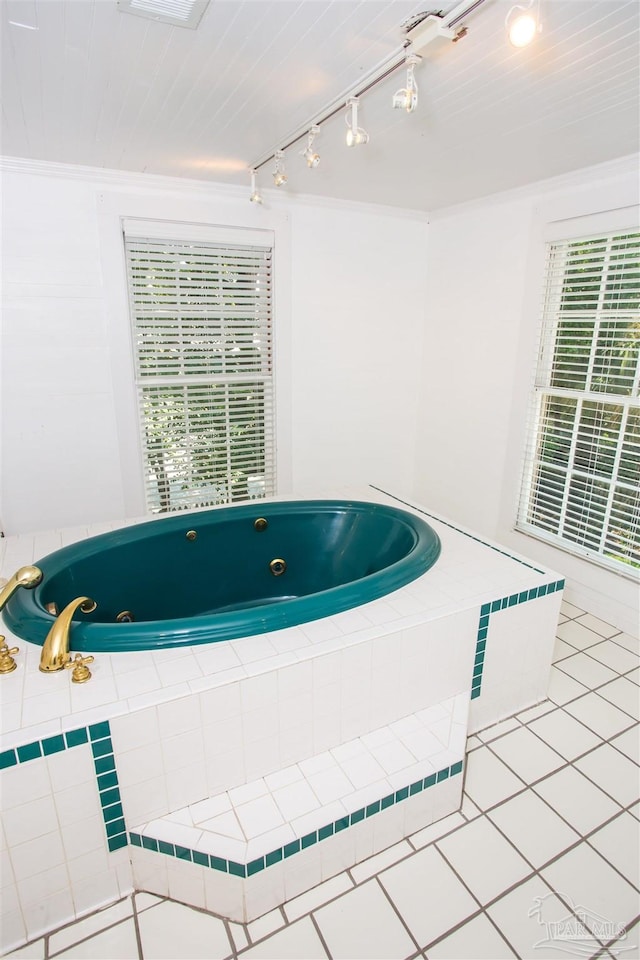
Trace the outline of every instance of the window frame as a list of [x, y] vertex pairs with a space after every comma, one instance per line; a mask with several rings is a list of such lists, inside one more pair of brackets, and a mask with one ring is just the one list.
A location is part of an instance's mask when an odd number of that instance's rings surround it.
[[[538, 462], [537, 447], [543, 438], [541, 423], [544, 412], [544, 398], [562, 395], [566, 398], [571, 394], [577, 399], [576, 410], [571, 429], [571, 443], [575, 445], [581, 423], [579, 414], [584, 403], [616, 404], [623, 407], [623, 411], [614, 470], [618, 469], [628, 409], [637, 407], [640, 402], [637, 395], [583, 390], [559, 390], [552, 384], [552, 363], [557, 341], [559, 311], [549, 308], [551, 246], [565, 244], [565, 258], [570, 244], [593, 238], [640, 232], [637, 206], [626, 206], [594, 214], [546, 223], [540, 237], [545, 254], [541, 263], [543, 302], [537, 318], [538, 333], [534, 376], [529, 394], [524, 456], [520, 476], [514, 528], [517, 532], [541, 541], [554, 548], [614, 573], [635, 580], [640, 573], [639, 569], [622, 561], [604, 555], [607, 531], [603, 524], [600, 552], [582, 545], [557, 533], [550, 532], [527, 519], [532, 501], [532, 491]], [[573, 462], [569, 459], [563, 482], [563, 497], [566, 501], [571, 481]], [[616, 482], [612, 471], [608, 505], [610, 509]], [[599, 324], [595, 322], [590, 346], [593, 352]], [[566, 277], [565, 272], [556, 289], [561, 289]], [[590, 476], [595, 483], [599, 478], [592, 472]], [[554, 328], [550, 337], [549, 326]], [[612, 310], [610, 320], [616, 314]], [[563, 529], [560, 521], [557, 529]]]
[[[123, 221], [123, 228], [137, 415], [146, 512], [152, 515], [202, 507], [211, 507], [274, 494], [276, 485], [273, 344], [273, 238], [271, 232], [256, 232], [247, 240], [246, 231], [204, 229], [191, 225], [129, 219]], [[250, 464], [245, 457], [246, 443], [233, 443], [232, 422], [250, 436], [251, 420], [244, 389], [262, 399], [257, 401], [258, 418], [262, 420], [262, 484], [247, 479], [247, 491], [233, 485], [232, 475]], [[148, 414], [150, 404], [161, 417], [163, 408], [175, 423], [174, 444], [161, 446], [165, 453], [174, 447], [168, 458], [162, 457], [162, 475], [158, 474], [149, 435], [154, 425]], [[217, 348], [229, 338], [246, 342], [245, 313], [254, 312], [262, 345], [247, 363]], [[216, 343], [215, 355], [199, 357], [200, 370], [191, 363], [198, 354], [193, 342], [196, 329], [205, 342]], [[153, 276], [160, 270], [160, 301], [146, 296], [146, 272]], [[257, 296], [241, 281], [247, 270], [268, 284]], [[183, 263], [189, 273], [205, 271], [206, 279], [211, 281], [203, 297], [192, 276], [183, 275]], [[212, 446], [216, 430], [222, 430], [219, 463], [202, 453]], [[226, 307], [225, 299], [245, 293], [248, 303]], [[233, 280], [225, 280], [224, 260], [233, 265]]]
[[109, 356], [104, 359], [110, 365], [112, 386], [105, 415], [113, 418], [118, 441], [118, 466], [121, 479], [119, 504], [115, 501], [113, 518], [144, 518], [145, 512], [142, 460], [137, 414], [133, 357], [123, 236], [123, 224], [126, 219], [141, 219], [163, 225], [167, 223], [207, 233], [217, 231], [246, 239], [268, 232], [272, 240], [274, 263], [273, 281], [275, 418], [277, 423], [276, 466], [277, 483], [276, 498], [292, 491], [292, 384], [291, 361], [292, 346], [291, 225], [288, 211], [270, 207], [257, 209], [246, 202], [245, 191], [208, 183], [184, 183], [173, 180], [159, 181], [158, 187], [151, 190], [146, 176], [116, 177], [117, 183], [106, 183], [97, 197], [98, 213], [98, 241], [102, 270], [105, 325], [108, 331]]

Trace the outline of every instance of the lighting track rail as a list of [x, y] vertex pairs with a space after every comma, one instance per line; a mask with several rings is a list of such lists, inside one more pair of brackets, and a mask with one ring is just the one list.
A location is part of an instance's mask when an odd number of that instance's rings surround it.
[[402, 46], [371, 70], [368, 75], [357, 84], [349, 88], [315, 115], [311, 120], [288, 136], [279, 147], [264, 155], [249, 166], [249, 171], [254, 179], [256, 172], [266, 165], [282, 156], [284, 152], [308, 137], [312, 128], [318, 128], [344, 109], [347, 104], [361, 97], [402, 67], [406, 67], [409, 55], [419, 55], [428, 46], [437, 39], [445, 39], [454, 42], [466, 34], [466, 28], [455, 29], [468, 15], [475, 12], [486, 0], [475, 0], [471, 4], [468, 0], [464, 1], [445, 14], [426, 13], [413, 18]]

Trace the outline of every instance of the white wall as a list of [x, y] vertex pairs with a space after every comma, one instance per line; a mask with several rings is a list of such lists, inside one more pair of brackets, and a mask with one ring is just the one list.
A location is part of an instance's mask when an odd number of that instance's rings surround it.
[[350, 209], [315, 208], [304, 205], [293, 212], [292, 272], [293, 288], [293, 391], [296, 414], [293, 425], [293, 472], [297, 486], [313, 488], [320, 479], [337, 486], [366, 480], [401, 496], [410, 494], [414, 473], [420, 363], [426, 288], [426, 223], [382, 215], [374, 210], [360, 212], [355, 217]]
[[143, 512], [119, 217], [127, 216], [274, 229], [276, 246], [276, 346], [280, 493], [327, 489], [346, 484], [380, 483], [402, 494], [409, 492], [414, 469], [416, 404], [425, 288], [426, 223], [423, 217], [359, 205], [334, 205], [280, 198], [261, 209], [247, 203], [247, 192], [209, 184], [7, 160], [2, 173], [3, 201], [3, 432], [2, 521], [8, 534], [124, 518]]
[[638, 161], [634, 158], [532, 186], [524, 191], [510, 192], [440, 213], [429, 224], [428, 284], [415, 496], [431, 508], [559, 571], [568, 577], [567, 598], [627, 630], [638, 631], [638, 584], [514, 531], [529, 396], [535, 364], [542, 277], [542, 234], [546, 223], [619, 208], [638, 202]]

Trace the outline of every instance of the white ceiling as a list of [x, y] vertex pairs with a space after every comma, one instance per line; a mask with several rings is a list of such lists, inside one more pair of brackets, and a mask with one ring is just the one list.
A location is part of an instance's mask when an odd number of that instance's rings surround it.
[[[248, 185], [247, 167], [272, 153], [403, 46], [402, 22], [429, 6], [426, 0], [211, 0], [196, 31], [120, 13], [115, 0], [2, 0], [2, 154], [10, 156]], [[391, 94], [405, 83], [403, 68], [362, 96], [360, 121], [372, 138], [366, 147], [345, 148], [344, 110], [323, 125], [316, 145], [322, 157], [319, 168], [309, 171], [299, 154], [303, 141], [287, 150], [288, 191], [430, 210], [634, 153], [639, 149], [639, 45], [640, 3], [636, 0], [539, 0], [544, 29], [534, 45], [518, 52], [506, 42], [504, 24], [511, 0], [487, 0], [465, 20], [469, 34], [457, 43], [427, 52], [415, 75], [420, 89], [418, 108], [412, 115], [391, 109]], [[260, 169], [259, 184], [270, 186], [272, 162]]]

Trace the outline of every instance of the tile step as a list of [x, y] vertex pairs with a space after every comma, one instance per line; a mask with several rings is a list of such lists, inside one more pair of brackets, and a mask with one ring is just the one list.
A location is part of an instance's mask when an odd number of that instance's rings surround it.
[[462, 772], [467, 732], [469, 693], [462, 693], [432, 707], [410, 715], [346, 743], [228, 791], [200, 801], [133, 828], [130, 833], [131, 844], [245, 878], [261, 870]]

